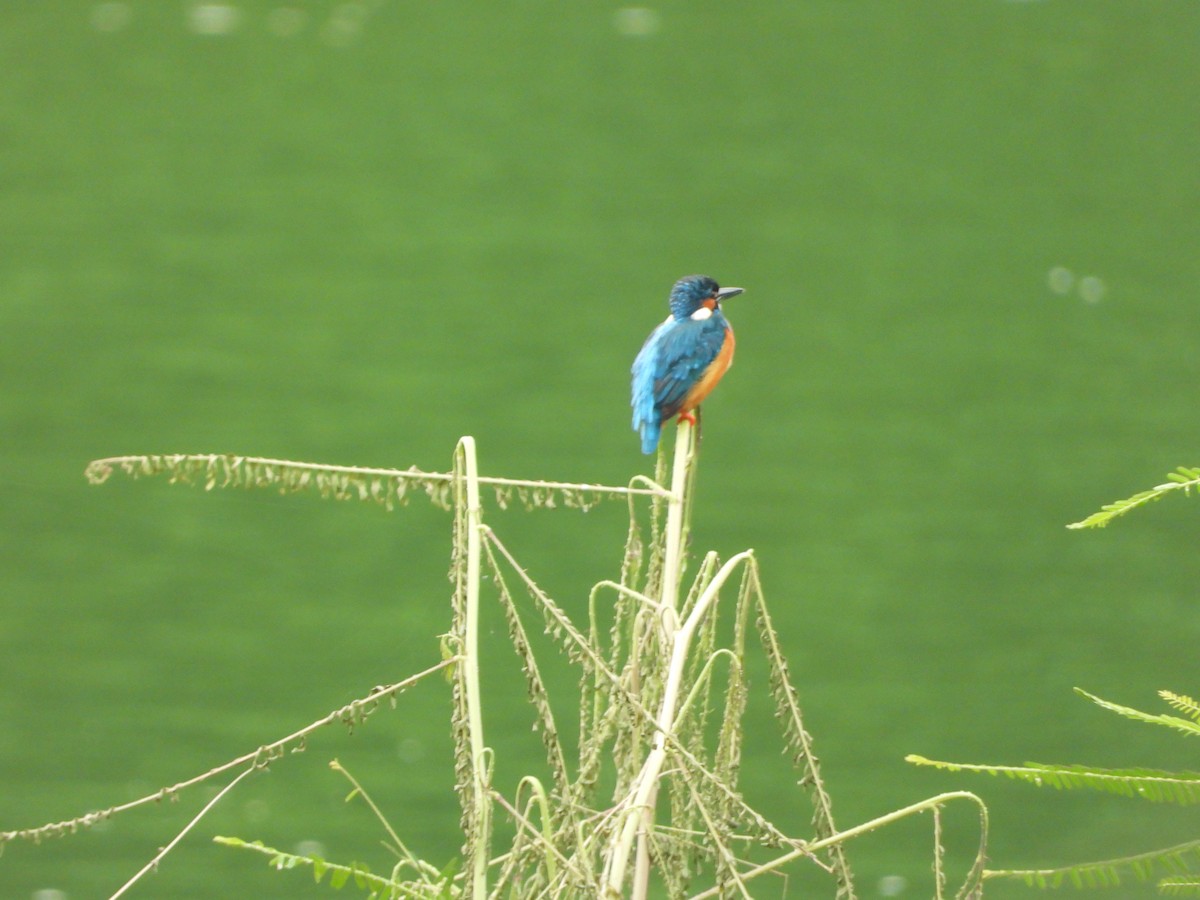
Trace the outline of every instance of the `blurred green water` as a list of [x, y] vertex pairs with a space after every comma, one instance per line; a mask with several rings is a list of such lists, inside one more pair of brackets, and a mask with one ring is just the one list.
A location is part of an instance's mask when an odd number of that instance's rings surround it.
[[[152, 483], [87, 488], [80, 474], [88, 459], [125, 452], [218, 450], [367, 465], [444, 467], [459, 434], [475, 434], [487, 473], [621, 483], [648, 466], [627, 426], [627, 367], [677, 276], [697, 270], [748, 288], [727, 310], [738, 331], [738, 364], [706, 408], [697, 548], [757, 550], [842, 825], [852, 824], [944, 789], [975, 788], [993, 805], [995, 864], [1040, 865], [1144, 849], [1194, 836], [1180, 816], [1107, 798], [1064, 797], [906, 768], [905, 752], [959, 759], [1196, 767], [1178, 740], [1091, 711], [1070, 687], [1149, 707], [1158, 687], [1195, 691], [1195, 508], [1166, 503], [1100, 534], [1069, 533], [1061, 526], [1195, 458], [1191, 389], [1195, 382], [1200, 12], [1188, 4], [1023, 2], [666, 4], [632, 17], [614, 5], [195, 4], [63, 2], [0, 9], [0, 197], [0, 474], [9, 500], [0, 505], [0, 830], [73, 816], [174, 782], [299, 727], [369, 689], [433, 663], [445, 619], [448, 517], [418, 504], [394, 514], [263, 494], [203, 494]], [[351, 737], [332, 733], [229, 798], [170, 859], [142, 896], [305, 896], [309, 882], [206, 842], [213, 832], [260, 838], [283, 848], [318, 839], [331, 857], [382, 860], [376, 830], [324, 764], [337, 755], [434, 860], [457, 852], [443, 686], [416, 691]], [[121, 816], [106, 830], [39, 847], [12, 845], [0, 859], [0, 896], [107, 896], [204, 802], [201, 789], [171, 808]], [[588, 513], [503, 513], [498, 524], [543, 585], [580, 614], [589, 585], [616, 572], [625, 521], [619, 507]], [[928, 822], [866, 838], [851, 855], [866, 897], [886, 874], [905, 877], [909, 896], [928, 896]], [[770, 711], [756, 707], [746, 793], [799, 832], [808, 818], [779, 764]], [[497, 648], [494, 740], [515, 773], [532, 744], [519, 681]], [[961, 853], [975, 839], [965, 816], [953, 824]]]

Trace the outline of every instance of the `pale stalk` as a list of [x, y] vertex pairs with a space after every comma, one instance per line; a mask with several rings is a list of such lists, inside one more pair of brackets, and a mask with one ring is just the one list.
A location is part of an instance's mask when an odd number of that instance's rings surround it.
[[[966, 791], [947, 792], [894, 811], [826, 838], [810, 842], [803, 842], [798, 848], [740, 874], [741, 882], [747, 882], [766, 873], [773, 871], [798, 858], [810, 856], [823, 849], [840, 844], [910, 816], [930, 810], [952, 800], [963, 799], [975, 804], [980, 812], [981, 846], [976, 859], [976, 868], [980, 865], [984, 857], [988, 827], [988, 815], [986, 807], [977, 795]], [[705, 900], [721, 895], [721, 887], [714, 887], [691, 896], [688, 900]], [[974, 868], [968, 878], [975, 876]]]
[[[752, 556], [752, 551], [744, 551], [726, 562], [700, 596], [687, 619], [673, 636], [672, 654], [662, 701], [656, 721], [656, 732], [653, 746], [633, 786], [619, 834], [609, 856], [606, 890], [610, 896], [619, 896], [635, 838], [644, 844], [652, 827], [655, 802], [661, 771], [667, 755], [667, 739], [675, 723], [691, 640], [725, 582], [736, 567]], [[633, 885], [633, 898], [644, 898], [648, 892], [649, 866], [648, 852], [639, 848], [638, 862]]]
[[488, 839], [490, 828], [490, 794], [487, 782], [486, 750], [484, 741], [478, 646], [479, 642], [479, 610], [482, 520], [476, 452], [473, 436], [463, 436], [459, 443], [454, 475], [464, 479], [466, 494], [465, 520], [467, 541], [466, 594], [462, 669], [470, 735], [474, 821], [468, 825], [476, 832], [471, 845], [474, 851], [471, 862], [472, 897], [483, 898], [487, 896]]
[[[426, 472], [415, 467], [405, 470], [398, 469], [310, 463], [276, 458], [206, 454], [144, 454], [104, 458], [90, 461], [84, 473], [93, 484], [101, 484], [109, 478], [116, 467], [135, 477], [154, 474], [158, 471], [168, 471], [185, 463], [205, 463], [211, 468], [222, 464], [227, 467], [221, 472], [232, 480], [232, 473], [243, 465], [258, 466], [318, 474], [343, 475], [358, 478], [393, 478], [403, 481], [452, 483], [455, 477], [454, 473]], [[604, 495], [627, 496], [666, 497], [667, 491], [645, 477], [635, 479], [646, 487], [621, 486], [495, 477], [479, 477], [478, 484], [499, 488], [545, 490], [582, 491]]]
[[682, 574], [683, 534], [687, 474], [689, 459], [692, 452], [694, 432], [692, 426], [686, 419], [678, 424], [676, 439], [666, 528], [662, 580], [662, 597], [663, 625], [669, 642], [677, 626], [678, 588]]
[[[686, 484], [688, 459], [692, 450], [693, 431], [690, 422], [682, 419], [677, 427], [667, 521], [666, 525], [660, 613], [665, 643], [669, 648], [673, 643], [678, 621], [678, 587], [682, 572], [684, 507], [686, 499]], [[653, 793], [639, 815], [643, 824], [639, 832], [634, 882], [634, 897], [644, 896], [649, 879], [650, 857], [647, 836], [653, 826], [656, 797]]]
[[148, 872], [153, 871], [165, 857], [218, 802], [240, 782], [258, 768], [253, 765], [241, 773], [215, 795], [188, 824], [141, 869], [111, 896], [109, 900], [118, 900]]
[[291, 734], [220, 765], [202, 774], [160, 789], [138, 799], [98, 811], [94, 811], [70, 820], [49, 823], [38, 827], [0, 832], [0, 851], [6, 842], [20, 838], [40, 842], [50, 837], [60, 837], [94, 825], [115, 815], [143, 806], [159, 803], [168, 798], [174, 799], [180, 792], [239, 766], [250, 764], [259, 765], [280, 758], [288, 751], [295, 753], [303, 750], [308, 736], [321, 728], [340, 722], [351, 724], [365, 721], [364, 709], [369, 711], [369, 706], [397, 695], [424, 678], [459, 663], [458, 657], [451, 657], [398, 683], [376, 689], [369, 695], [331, 712], [326, 716]]

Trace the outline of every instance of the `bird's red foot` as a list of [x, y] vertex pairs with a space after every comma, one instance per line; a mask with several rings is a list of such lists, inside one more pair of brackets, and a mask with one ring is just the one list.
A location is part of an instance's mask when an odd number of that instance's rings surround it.
[[690, 411], [684, 411], [679, 416], [678, 423], [687, 422], [694, 426], [697, 424], [697, 420], [694, 414]]

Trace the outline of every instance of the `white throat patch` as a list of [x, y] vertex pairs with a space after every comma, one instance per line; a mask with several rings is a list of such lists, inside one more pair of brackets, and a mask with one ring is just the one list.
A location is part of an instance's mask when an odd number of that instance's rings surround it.
[[713, 310], [710, 308], [702, 306], [692, 313], [689, 318], [694, 321], [703, 321], [708, 319], [713, 315]]

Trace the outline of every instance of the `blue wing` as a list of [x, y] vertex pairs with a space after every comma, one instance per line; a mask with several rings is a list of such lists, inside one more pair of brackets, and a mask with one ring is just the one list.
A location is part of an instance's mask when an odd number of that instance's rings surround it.
[[701, 321], [668, 319], [649, 336], [632, 366], [632, 428], [641, 434], [643, 452], [650, 454], [657, 448], [662, 424], [679, 411], [688, 392], [717, 357], [726, 338], [726, 324], [721, 314], [717, 313]]

